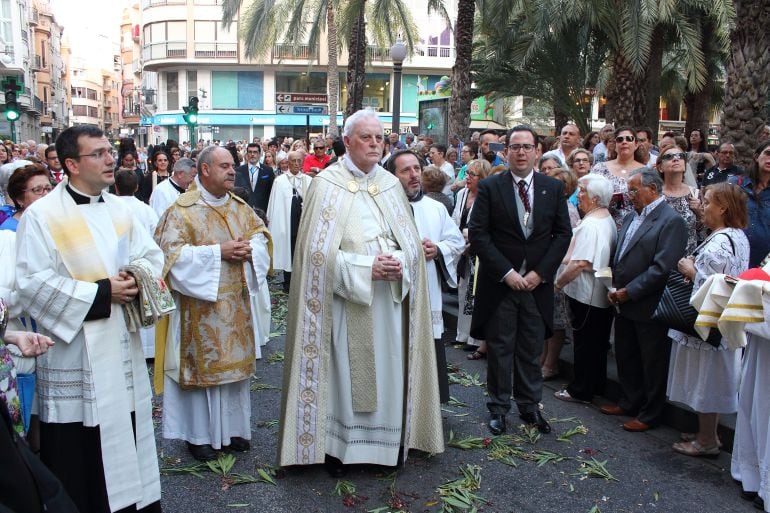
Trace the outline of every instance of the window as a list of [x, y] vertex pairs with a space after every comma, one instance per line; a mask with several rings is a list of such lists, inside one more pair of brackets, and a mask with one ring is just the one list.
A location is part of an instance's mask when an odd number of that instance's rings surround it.
[[186, 45], [187, 38], [185, 21], [170, 21], [166, 22], [152, 23], [144, 27], [144, 47], [149, 50], [149, 55], [145, 54], [147, 59], [183, 58], [187, 56]]
[[167, 95], [166, 99], [167, 109], [171, 110], [180, 108], [179, 97], [178, 76], [178, 72], [166, 72], [166, 91]]
[[86, 116], [88, 115], [88, 111], [87, 106], [83, 105], [73, 105], [72, 107], [74, 116]]
[[186, 72], [187, 78], [187, 97], [188, 99], [193, 96], [198, 96], [197, 85], [197, 70], [189, 70]]
[[275, 72], [275, 88], [276, 92], [296, 92], [327, 93], [327, 84], [326, 73], [320, 72]]
[[262, 72], [212, 71], [212, 109], [251, 109], [262, 110], [264, 103], [264, 81]]
[[7, 46], [13, 44], [13, 37], [11, 21], [11, 9], [10, 0], [0, 0], [0, 38]]
[[100, 117], [99, 114], [99, 110], [97, 107], [89, 106], [87, 107], [88, 111], [88, 116], [96, 118]]
[[86, 95], [87, 99], [95, 101], [99, 100], [98, 99], [96, 90], [88, 88], [86, 88]]
[[194, 27], [195, 47], [195, 58], [220, 58], [233, 59], [237, 58], [237, 30], [234, 23], [230, 29], [223, 28], [220, 21], [195, 21]]
[[[371, 108], [376, 111], [383, 112], [390, 111], [390, 74], [367, 73], [366, 75], [362, 101], [362, 108]], [[344, 75], [341, 75], [340, 82], [342, 95], [340, 104], [345, 105], [348, 97], [347, 92], [347, 87]]]

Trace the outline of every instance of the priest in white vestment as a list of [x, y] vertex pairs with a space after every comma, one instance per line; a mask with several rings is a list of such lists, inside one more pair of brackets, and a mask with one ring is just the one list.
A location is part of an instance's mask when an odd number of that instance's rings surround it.
[[[128, 169], [120, 168], [115, 175], [115, 191], [117, 196], [125, 205], [139, 224], [146, 229], [148, 234], [152, 236], [158, 223], [159, 217], [153, 209], [148, 205], [135, 197], [135, 193], [138, 191], [139, 179], [134, 169]], [[155, 326], [140, 328], [140, 334], [143, 352], [146, 359], [150, 359], [154, 358], [155, 350]]]
[[81, 512], [107, 512], [136, 507], [140, 511], [160, 511], [160, 480], [152, 420], [150, 384], [138, 333], [128, 333], [122, 305], [131, 302], [139, 292], [134, 278], [119, 268], [139, 260], [159, 277], [163, 266], [163, 254], [147, 232], [116, 197], [101, 191], [114, 183], [114, 162], [109, 142], [100, 129], [85, 124], [62, 131], [55, 144], [67, 177], [52, 192], [29, 207], [22, 218], [17, 231], [16, 283], [21, 307], [36, 319], [38, 331], [56, 341], [47, 353], [37, 359], [37, 387], [40, 422], [41, 461], [57, 475]]
[[181, 158], [174, 164], [173, 173], [170, 177], [157, 185], [152, 192], [149, 200], [149, 204], [156, 213], [158, 218], [161, 217], [168, 207], [172, 205], [177, 198], [186, 191], [196, 176], [196, 163], [192, 159], [186, 158]]
[[199, 175], [192, 190], [180, 196], [161, 218], [155, 236], [166, 257], [165, 272], [178, 309], [171, 315], [164, 342], [158, 337], [156, 351], [156, 388], [164, 389], [163, 438], [186, 440], [189, 451], [194, 458], [204, 461], [216, 459], [219, 449], [244, 452], [250, 449], [251, 429], [251, 408], [249, 379], [255, 368], [255, 338], [258, 332], [258, 316], [253, 315], [250, 297], [255, 294], [270, 268], [269, 234], [251, 207], [231, 192], [235, 177], [232, 155], [224, 148], [209, 145], [198, 156]]
[[388, 163], [388, 170], [398, 178], [410, 203], [425, 255], [427, 276], [431, 308], [431, 314], [436, 353], [436, 359], [441, 403], [449, 402], [449, 388], [445, 350], [442, 340], [444, 330], [443, 317], [443, 304], [442, 279], [451, 288], [457, 288], [457, 261], [464, 250], [465, 245], [464, 238], [443, 204], [423, 195], [421, 187], [422, 166], [417, 156], [409, 150], [401, 150], [393, 154]]
[[270, 231], [274, 241], [273, 264], [274, 270], [280, 270], [284, 272], [284, 279], [283, 286], [284, 292], [289, 292], [292, 268], [292, 260], [302, 208], [303, 199], [311, 182], [312, 177], [302, 172], [302, 155], [298, 152], [290, 152], [289, 157], [289, 171], [277, 177], [273, 184], [268, 205], [267, 215], [270, 225]]
[[359, 463], [393, 465], [406, 459], [409, 448], [437, 454], [444, 451], [438, 385], [423, 248], [408, 203], [398, 180], [378, 165], [383, 149], [383, 128], [374, 111], [360, 111], [347, 118], [342, 136], [349, 152], [314, 178], [306, 195], [293, 264], [295, 274], [290, 294], [279, 441], [279, 464], [283, 466], [325, 463], [331, 475], [339, 476], [345, 473], [344, 464]]

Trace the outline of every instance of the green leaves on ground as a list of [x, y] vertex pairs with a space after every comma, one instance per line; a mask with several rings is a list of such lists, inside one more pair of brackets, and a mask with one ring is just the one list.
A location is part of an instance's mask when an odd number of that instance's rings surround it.
[[204, 477], [204, 473], [213, 473], [220, 477], [223, 491], [228, 489], [232, 486], [241, 484], [262, 483], [277, 485], [274, 479], [275, 474], [275, 469], [269, 466], [256, 468], [257, 476], [245, 473], [231, 472], [236, 462], [236, 458], [233, 454], [220, 453], [216, 460], [183, 465], [170, 465], [161, 467], [160, 472], [165, 475], [184, 474], [193, 475], [200, 478]]
[[588, 429], [584, 425], [580, 424], [568, 430], [560, 435], [557, 439], [559, 441], [570, 443], [572, 442], [572, 438], [577, 435], [585, 435], [588, 433]]
[[603, 461], [599, 461], [592, 457], [590, 460], [581, 460], [581, 463], [574, 475], [578, 475], [582, 478], [593, 477], [597, 477], [602, 478], [608, 481], [618, 481], [606, 468], [607, 460]]
[[458, 384], [465, 387], [477, 386], [482, 387], [486, 384], [480, 380], [480, 375], [477, 373], [471, 374], [461, 368], [456, 366], [448, 367], [448, 380], [449, 384]]
[[477, 512], [477, 506], [488, 503], [485, 498], [473, 493], [481, 487], [481, 466], [467, 464], [459, 468], [463, 477], [446, 483], [438, 487], [441, 503], [441, 513], [454, 513], [462, 511]]
[[285, 361], [284, 360], [284, 353], [281, 351], [275, 351], [268, 356], [266, 357], [266, 361], [271, 364], [272, 364]]

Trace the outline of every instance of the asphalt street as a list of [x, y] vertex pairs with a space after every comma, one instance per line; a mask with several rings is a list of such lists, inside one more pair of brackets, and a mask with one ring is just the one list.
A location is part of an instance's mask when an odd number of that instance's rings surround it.
[[[162, 439], [159, 424], [156, 428], [162, 471], [162, 506], [165, 513], [254, 512], [438, 512], [450, 507], [458, 492], [443, 501], [438, 490], [443, 484], [463, 478], [462, 469], [472, 469], [473, 478], [453, 487], [478, 496], [478, 511], [502, 513], [619, 513], [632, 512], [709, 513], [758, 511], [740, 497], [739, 488], [729, 476], [730, 454], [722, 453], [717, 460], [694, 459], [674, 453], [669, 446], [678, 439], [679, 433], [663, 426], [645, 433], [627, 433], [620, 427], [625, 418], [603, 416], [596, 405], [565, 403], [552, 398], [553, 391], [562, 385], [559, 381], [548, 383], [543, 396], [544, 415], [551, 420], [553, 432], [537, 439], [519, 428], [519, 417], [513, 413], [507, 416], [509, 434], [517, 435], [500, 444], [487, 439], [485, 396], [485, 361], [468, 361], [463, 350], [447, 346], [447, 357], [460, 383], [450, 385], [451, 396], [458, 401], [444, 407], [444, 434], [447, 441], [451, 432], [457, 440], [475, 437], [465, 443], [480, 447], [465, 449], [447, 446], [444, 454], [428, 455], [412, 453], [403, 467], [353, 466], [342, 484], [328, 475], [321, 465], [276, 471], [271, 484], [260, 480], [260, 474], [271, 476], [275, 469], [282, 369], [283, 336], [275, 336], [263, 350], [252, 386], [252, 450], [237, 454], [232, 469], [224, 459], [215, 472], [208, 468], [185, 469], [194, 462], [180, 441]], [[480, 476], [480, 487], [474, 490], [474, 481]], [[446, 332], [445, 339], [453, 340], [455, 334]], [[442, 511], [470, 511], [457, 508]]]

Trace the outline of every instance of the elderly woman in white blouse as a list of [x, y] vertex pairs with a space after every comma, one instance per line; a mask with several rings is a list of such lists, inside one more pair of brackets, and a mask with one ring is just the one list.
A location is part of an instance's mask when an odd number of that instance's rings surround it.
[[565, 401], [586, 403], [592, 401], [594, 395], [603, 394], [606, 381], [607, 361], [612, 314], [607, 297], [607, 288], [596, 278], [595, 271], [609, 267], [617, 236], [616, 225], [608, 208], [613, 195], [613, 184], [609, 179], [597, 174], [589, 174], [578, 179], [578, 205], [583, 214], [583, 219], [573, 232], [572, 242], [564, 261], [566, 265], [554, 282], [555, 289], [562, 289], [568, 299], [574, 343], [574, 379], [563, 389], [554, 394], [556, 398]]
[[[682, 433], [682, 442], [673, 444], [673, 450], [689, 456], [704, 457], [717, 457], [721, 444], [717, 436], [718, 414], [728, 414], [737, 412], [738, 391], [740, 368], [740, 352], [728, 349], [723, 339], [716, 348], [697, 337], [690, 336], [671, 329], [669, 335], [673, 342], [671, 352], [667, 392], [669, 400], [687, 405], [698, 413], [698, 433]], [[748, 225], [747, 197], [738, 187], [726, 182], [706, 187], [703, 199], [703, 222], [711, 231], [711, 235], [690, 255], [680, 260], [678, 270], [686, 277], [693, 281], [694, 292], [713, 274], [724, 274], [736, 276], [747, 269], [749, 260], [749, 243], [742, 229]]]

